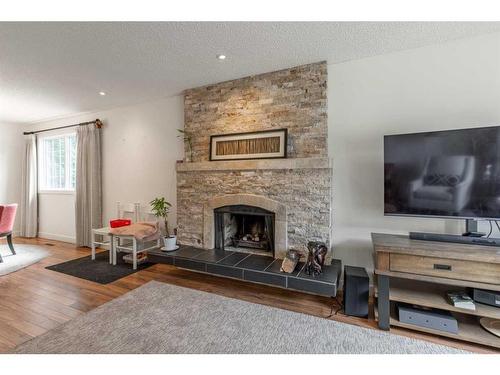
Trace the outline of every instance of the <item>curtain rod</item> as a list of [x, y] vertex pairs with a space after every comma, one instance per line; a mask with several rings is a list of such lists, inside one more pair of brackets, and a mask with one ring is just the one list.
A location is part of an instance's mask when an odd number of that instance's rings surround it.
[[27, 135], [35, 134], [48, 131], [56, 130], [73, 127], [91, 124], [95, 124], [97, 128], [101, 128], [103, 124], [101, 120], [100, 119], [96, 119], [96, 120], [75, 124], [64, 126], [47, 129], [39, 130], [38, 131], [26, 132], [22, 134]]

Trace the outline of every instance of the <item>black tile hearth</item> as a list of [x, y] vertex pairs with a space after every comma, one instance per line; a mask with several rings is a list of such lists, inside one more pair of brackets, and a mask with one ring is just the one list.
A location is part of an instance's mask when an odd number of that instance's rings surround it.
[[333, 260], [331, 265], [328, 267], [324, 267], [323, 272], [318, 275], [312, 275], [314, 274], [309, 275], [305, 272], [305, 268], [302, 268], [297, 277], [304, 279], [319, 281], [328, 282], [333, 282], [338, 276], [341, 272], [341, 264]]
[[245, 280], [257, 282], [265, 284], [279, 286], [285, 288], [287, 283], [285, 275], [272, 274], [264, 272], [253, 271], [249, 270], [244, 270], [244, 278]]
[[206, 269], [206, 263], [204, 262], [200, 262], [193, 260], [186, 259], [178, 257], [174, 261], [174, 265], [181, 268], [185, 268], [193, 270], [201, 271], [205, 271]]
[[238, 264], [247, 257], [250, 255], [246, 253], [244, 253], [235, 252], [218, 262], [218, 264], [230, 266], [235, 266]]
[[336, 284], [321, 282], [314, 280], [308, 280], [292, 277], [288, 277], [288, 288], [302, 291], [316, 294], [323, 295], [336, 296]]
[[160, 251], [149, 251], [148, 254], [148, 259], [150, 262], [157, 263], [161, 263], [166, 264], [173, 265], [175, 257], [171, 256], [165, 256], [165, 253], [164, 253]]
[[274, 260], [275, 259], [267, 256], [254, 255], [250, 255], [250, 256], [241, 261], [237, 266], [241, 268], [255, 270], [264, 271]]
[[259, 255], [220, 250], [207, 250], [186, 246], [182, 246], [179, 250], [172, 252], [164, 252], [159, 250], [149, 251], [148, 256], [152, 262], [170, 264], [182, 268], [227, 277], [242, 279], [249, 281], [317, 294], [331, 296], [335, 296], [342, 269], [340, 260], [333, 260], [331, 265], [324, 266], [323, 273], [317, 276], [307, 275], [304, 271], [304, 262], [299, 263], [293, 273], [287, 274], [280, 271], [282, 260]]
[[243, 270], [239, 268], [237, 268], [230, 266], [226, 266], [215, 264], [209, 264], [211, 263], [207, 264], [207, 273], [216, 274], [222, 276], [230, 277], [235, 278], [242, 279], [243, 277]]
[[206, 250], [194, 258], [198, 261], [204, 261], [214, 263], [216, 263], [233, 254], [233, 252], [216, 249], [212, 249], [214, 250]]
[[179, 257], [186, 258], [193, 258], [205, 251], [207, 250], [205, 250], [188, 246], [181, 246], [179, 250], [170, 252], [161, 252], [169, 256]]

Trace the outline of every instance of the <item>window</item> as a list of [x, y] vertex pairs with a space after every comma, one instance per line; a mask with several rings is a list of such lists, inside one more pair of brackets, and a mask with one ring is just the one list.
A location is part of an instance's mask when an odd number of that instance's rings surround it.
[[67, 134], [40, 138], [38, 143], [39, 149], [39, 190], [44, 191], [74, 191], [76, 184], [76, 133]]

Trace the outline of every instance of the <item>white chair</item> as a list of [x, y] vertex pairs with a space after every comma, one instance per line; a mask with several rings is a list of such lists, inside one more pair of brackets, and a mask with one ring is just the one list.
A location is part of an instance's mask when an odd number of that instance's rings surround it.
[[[161, 247], [160, 238], [153, 240], [145, 241], [137, 240], [134, 236], [126, 235], [110, 235], [111, 239], [112, 264], [116, 266], [117, 260], [117, 253], [121, 252], [132, 253], [132, 266], [135, 271], [137, 268], [137, 255], [143, 252]], [[139, 221], [138, 219], [150, 218], [151, 213], [146, 212], [145, 216], [141, 216], [141, 208], [139, 203], [136, 203], [134, 207], [135, 217], [136, 218], [135, 222]]]
[[[109, 263], [113, 265], [113, 254], [112, 237], [110, 233], [111, 228], [109, 226], [105, 227], [92, 229], [92, 254], [91, 256], [92, 260], [95, 260], [96, 250], [97, 247], [104, 247], [109, 246]], [[117, 218], [127, 218], [133, 220], [133, 222], [137, 222], [139, 217], [138, 207], [140, 207], [140, 203], [128, 204], [121, 204], [121, 202], [117, 202]], [[109, 236], [109, 241], [104, 239]], [[99, 241], [96, 239], [98, 238], [102, 239]]]

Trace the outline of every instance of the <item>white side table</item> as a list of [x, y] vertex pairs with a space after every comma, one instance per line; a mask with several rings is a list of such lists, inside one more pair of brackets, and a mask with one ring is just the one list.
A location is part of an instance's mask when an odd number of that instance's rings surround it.
[[[92, 260], [95, 260], [96, 247], [103, 246], [109, 246], [109, 263], [113, 265], [113, 248], [112, 244], [113, 238], [110, 232], [111, 227], [104, 227], [102, 228], [92, 229], [92, 257], [91, 255]], [[96, 236], [99, 236], [103, 238], [100, 242], [96, 240]], [[109, 240], [107, 241], [104, 240], [105, 237], [109, 237]]]
[[[137, 240], [134, 236], [126, 235], [111, 235], [111, 243], [112, 255], [110, 255], [110, 260], [111, 258], [114, 266], [117, 262], [117, 252], [132, 253], [133, 259], [133, 265], [132, 263], [133, 270], [137, 270], [137, 254], [151, 250], [160, 248], [161, 246], [160, 238], [147, 241], [143, 241]], [[127, 240], [129, 246], [122, 244], [122, 240]], [[148, 247], [144, 247], [148, 243], [152, 244]]]

